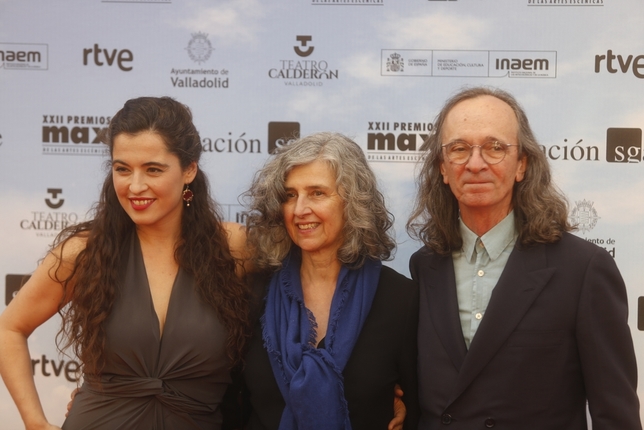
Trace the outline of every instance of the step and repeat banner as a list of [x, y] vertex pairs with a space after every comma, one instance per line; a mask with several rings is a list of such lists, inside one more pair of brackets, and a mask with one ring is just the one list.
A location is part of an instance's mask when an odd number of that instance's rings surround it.
[[[641, 372], [644, 376], [644, 335], [638, 328], [638, 299], [644, 295], [642, 272], [644, 225], [644, 169], [642, 149], [644, 118], [644, 2], [640, 0], [177, 0], [70, 0], [59, 2], [40, 0], [0, 1], [0, 275], [4, 283], [1, 312], [62, 227], [86, 219], [106, 173], [106, 148], [96, 137], [129, 97], [169, 95], [191, 107], [205, 150], [202, 166], [212, 181], [214, 196], [229, 221], [245, 222], [239, 196], [248, 186], [255, 170], [291, 135], [334, 130], [348, 135], [359, 143], [377, 174], [395, 218], [399, 248], [391, 266], [408, 275], [408, 258], [421, 245], [407, 236], [404, 227], [415, 191], [414, 178], [422, 142], [433, 128], [433, 120], [445, 100], [462, 86], [491, 85], [512, 92], [525, 108], [558, 183], [570, 201], [570, 219], [579, 226], [576, 234], [607, 249], [616, 261], [628, 285], [631, 326]], [[56, 317], [35, 331], [29, 341], [35, 379], [49, 420], [61, 424], [71, 390], [77, 385], [77, 359], [57, 353], [54, 341], [60, 320]], [[0, 429], [22, 429], [19, 415], [4, 385], [0, 384]]]

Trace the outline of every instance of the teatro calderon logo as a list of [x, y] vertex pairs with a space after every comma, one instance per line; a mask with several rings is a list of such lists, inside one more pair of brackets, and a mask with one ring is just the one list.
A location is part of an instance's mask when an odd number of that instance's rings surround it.
[[212, 53], [215, 51], [206, 33], [198, 32], [192, 35], [185, 49], [188, 58], [198, 66], [188, 67], [183, 66], [171, 68], [171, 72], [170, 80], [173, 88], [201, 90], [226, 89], [229, 87], [229, 70], [219, 66], [213, 67], [205, 65], [211, 62]]
[[42, 154], [47, 155], [108, 155], [108, 147], [102, 143], [101, 138], [107, 127], [111, 118], [110, 116], [81, 115], [73, 114], [42, 114]]
[[63, 229], [78, 222], [80, 217], [74, 212], [67, 212], [60, 210], [65, 202], [62, 188], [48, 188], [46, 197], [43, 200], [48, 209], [37, 210], [31, 211], [30, 215], [21, 220], [19, 226], [21, 230], [34, 232], [37, 237], [54, 237]]
[[48, 44], [16, 43], [0, 43], [0, 69], [13, 70], [48, 70]]
[[327, 60], [316, 58], [314, 54], [316, 48], [313, 44], [313, 37], [309, 35], [299, 35], [295, 38], [297, 43], [293, 47], [293, 52], [298, 57], [280, 59], [277, 67], [269, 69], [268, 73], [268, 77], [274, 80], [278, 80], [283, 81], [285, 86], [297, 86], [318, 87], [335, 80], [339, 79], [339, 73], [337, 69], [333, 69], [329, 64]]

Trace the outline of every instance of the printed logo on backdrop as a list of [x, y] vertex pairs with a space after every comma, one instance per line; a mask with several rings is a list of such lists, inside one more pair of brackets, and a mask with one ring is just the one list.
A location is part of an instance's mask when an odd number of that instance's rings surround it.
[[134, 67], [130, 64], [133, 60], [133, 53], [128, 49], [114, 49], [102, 48], [96, 43], [90, 48], [83, 48], [83, 65], [86, 66], [93, 60], [93, 64], [99, 67], [106, 66], [110, 67], [116, 65], [121, 70], [127, 72], [131, 71]]
[[238, 204], [220, 204], [221, 209], [222, 207], [224, 221], [235, 222], [241, 224], [245, 224], [246, 222], [247, 214], [244, 207]]
[[400, 122], [378, 121], [370, 121], [368, 124], [366, 157], [369, 162], [397, 162], [414, 163], [422, 159], [425, 155], [427, 150], [425, 143], [433, 129], [433, 123], [419, 122]]
[[396, 52], [391, 54], [387, 60], [387, 71], [395, 73], [404, 72], [404, 59], [401, 55]]
[[7, 274], [5, 277], [5, 305], [9, 305], [9, 302], [15, 297], [19, 290], [27, 281], [31, 276], [27, 274]]
[[[643, 158], [642, 147], [642, 130], [638, 128], [608, 128], [606, 134], [606, 154], [605, 158], [607, 162], [616, 163], [637, 163], [641, 162]], [[600, 146], [593, 144], [585, 143], [583, 138], [573, 139], [566, 139], [559, 143], [540, 146], [546, 157], [551, 161], [582, 162], [598, 162], [604, 156], [600, 156]]]
[[642, 130], [639, 128], [608, 128], [606, 135], [606, 161], [617, 163], [638, 163], [642, 161]]
[[584, 143], [584, 139], [565, 139], [560, 143], [549, 145], [539, 145], [547, 158], [554, 161], [599, 161], [599, 147], [595, 145], [591, 145]]
[[226, 137], [213, 138], [209, 137], [202, 138], [202, 144], [204, 152], [229, 153], [245, 154], [248, 153], [261, 154], [261, 144], [260, 139], [247, 137], [245, 131], [236, 137], [237, 133], [228, 132], [228, 136]]
[[288, 145], [300, 137], [300, 122], [269, 122], [268, 127], [268, 153], [273, 154], [280, 147]]
[[173, 2], [170, 0], [101, 0], [101, 3], [135, 3], [140, 4], [144, 3], [149, 4], [170, 4]]
[[644, 79], [644, 55], [622, 54], [613, 54], [613, 51], [609, 49], [605, 54], [595, 55], [595, 73], [602, 73], [604, 68], [608, 73], [615, 74], [619, 73], [624, 74], [632, 73], [636, 77], [640, 79]]
[[[246, 154], [262, 154], [262, 144], [260, 139], [248, 137], [244, 131], [238, 135], [232, 132], [228, 132], [228, 137], [213, 138], [209, 137], [202, 138], [202, 144], [204, 152]], [[269, 122], [268, 127], [268, 153], [272, 155], [278, 147], [286, 145], [299, 138], [300, 132], [300, 124], [297, 122]]]
[[101, 142], [101, 138], [107, 127], [111, 118], [111, 116], [42, 114], [42, 153], [46, 155], [96, 155], [100, 156], [107, 155], [109, 151], [108, 147]]
[[[584, 199], [580, 201], [576, 201], [569, 214], [569, 222], [579, 230], [584, 236], [595, 228], [599, 219], [601, 219], [594, 207], [594, 202]], [[616, 240], [611, 237], [583, 237], [585, 240], [604, 248], [614, 259], [616, 255]]]
[[386, 76], [472, 77], [547, 78], [556, 78], [557, 56], [557, 51], [482, 51], [474, 50], [470, 51], [462, 50], [455, 51], [441, 50], [381, 49], [381, 75]]
[[577, 227], [582, 233], [586, 233], [592, 230], [596, 225], [599, 218], [597, 212], [593, 206], [594, 202], [584, 200], [576, 202], [569, 215], [569, 217], [571, 224]]
[[208, 60], [213, 50], [212, 46], [208, 38], [207, 34], [203, 33], [195, 33], [188, 44], [186, 49], [190, 58], [196, 63], [200, 64]]
[[592, 6], [603, 6], [604, 4], [603, 0], [527, 0], [527, 6], [568, 6], [566, 7], [575, 6], [585, 7]]
[[311, 0], [311, 5], [320, 6], [345, 6], [349, 5], [354, 6], [384, 6], [384, 0]]
[[174, 88], [187, 88], [199, 90], [227, 89], [229, 86], [229, 70], [220, 66], [214, 67], [206, 67], [206, 64], [210, 62], [214, 49], [206, 33], [198, 32], [191, 35], [191, 39], [188, 42], [185, 50], [189, 59], [200, 67], [190, 67], [182, 66], [171, 69], [171, 83]]
[[48, 44], [12, 43], [0, 43], [0, 69], [15, 70], [48, 70]]
[[36, 210], [33, 210], [20, 221], [19, 226], [22, 231], [31, 232], [37, 237], [54, 237], [63, 229], [78, 222], [80, 217], [74, 212], [67, 212], [59, 210], [64, 205], [65, 201], [63, 197], [63, 189], [59, 188], [47, 188], [47, 194], [42, 201], [49, 210], [43, 207]]
[[283, 80], [285, 86], [290, 86], [321, 87], [326, 82], [339, 79], [339, 73], [338, 69], [332, 69], [327, 60], [317, 58], [313, 55], [315, 48], [312, 43], [313, 37], [309, 35], [297, 35], [295, 39], [297, 43], [293, 47], [293, 51], [297, 56], [290, 59], [280, 59], [277, 67], [269, 69], [268, 74], [269, 78], [277, 80]]
[[312, 36], [297, 36], [296, 39], [300, 42], [301, 46], [294, 46], [294, 50], [297, 55], [301, 57], [307, 57], [312, 54], [314, 50], [314, 46], [307, 46], [308, 43], [312, 41]]

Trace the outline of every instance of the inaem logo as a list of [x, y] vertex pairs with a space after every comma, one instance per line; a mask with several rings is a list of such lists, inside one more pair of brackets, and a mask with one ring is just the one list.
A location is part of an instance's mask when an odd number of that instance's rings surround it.
[[269, 154], [273, 154], [278, 148], [289, 144], [300, 137], [300, 126], [299, 122], [269, 122], [268, 127], [268, 150]]
[[18, 43], [0, 43], [0, 69], [23, 70], [48, 70], [48, 44]]
[[14, 274], [7, 274], [5, 278], [5, 305], [8, 305], [11, 300], [15, 297], [19, 290], [27, 281], [30, 277], [30, 275]]
[[607, 131], [606, 161], [620, 163], [639, 163], [642, 159], [642, 130], [638, 128], [608, 128]]
[[[297, 35], [296, 40], [300, 42], [301, 47], [296, 45], [294, 46], [294, 50], [297, 55], [301, 57], [307, 57], [312, 54], [314, 50], [313, 46], [307, 46], [308, 42], [312, 42], [312, 36], [308, 35]], [[306, 51], [300, 48], [306, 48]]]

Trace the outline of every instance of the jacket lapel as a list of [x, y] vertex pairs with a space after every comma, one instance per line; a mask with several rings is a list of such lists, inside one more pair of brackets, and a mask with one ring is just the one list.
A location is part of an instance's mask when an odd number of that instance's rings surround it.
[[460, 370], [466, 355], [467, 351], [461, 328], [458, 303], [456, 292], [454, 269], [451, 255], [447, 256], [439, 256], [432, 253], [426, 270], [426, 274], [421, 285], [426, 285], [426, 289], [429, 312], [432, 323], [444, 348], [456, 369]]
[[556, 269], [547, 266], [546, 245], [536, 245], [525, 249], [515, 247], [497, 284], [494, 289], [484, 317], [472, 341], [462, 366], [452, 399], [456, 399], [476, 377], [504, 344], [549, 280]]

